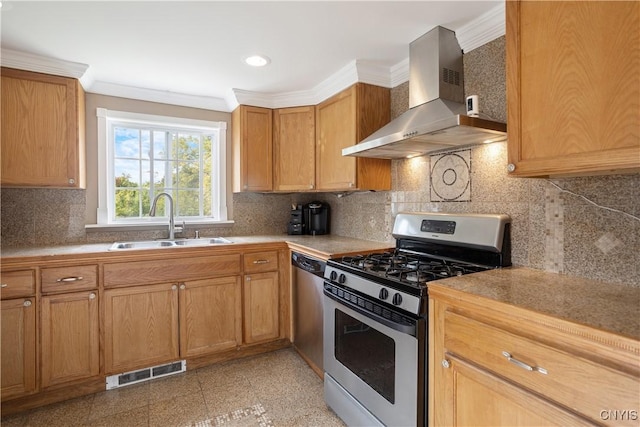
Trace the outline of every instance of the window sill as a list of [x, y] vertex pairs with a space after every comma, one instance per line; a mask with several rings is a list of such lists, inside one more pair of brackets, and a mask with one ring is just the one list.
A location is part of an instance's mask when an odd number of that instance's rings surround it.
[[[126, 231], [142, 231], [166, 229], [168, 226], [168, 221], [164, 222], [158, 222], [134, 224], [89, 224], [85, 225], [85, 232]], [[234, 224], [234, 220], [216, 221], [203, 221], [186, 222], [186, 226], [189, 228], [200, 226], [207, 227], [227, 227]], [[176, 225], [180, 226], [182, 225], [182, 221], [176, 221]]]

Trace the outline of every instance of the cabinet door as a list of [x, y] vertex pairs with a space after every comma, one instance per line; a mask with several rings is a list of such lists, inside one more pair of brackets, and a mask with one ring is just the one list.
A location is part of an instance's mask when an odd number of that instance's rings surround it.
[[274, 113], [274, 189], [281, 191], [309, 190], [315, 188], [315, 110], [313, 106], [278, 109]]
[[268, 272], [266, 273], [258, 273], [245, 276], [244, 281], [244, 338], [246, 343], [251, 343], [279, 338], [280, 330], [279, 321], [280, 317], [279, 312], [279, 277], [278, 272]]
[[1, 301], [1, 396], [2, 400], [30, 393], [36, 390], [36, 319], [35, 298], [5, 300]]
[[2, 161], [1, 180], [2, 186], [22, 186], [76, 188], [85, 188], [84, 143], [84, 94], [77, 80], [69, 78], [4, 68], [1, 75], [2, 85], [1, 114]]
[[42, 376], [41, 382], [42, 388], [74, 380], [93, 377], [99, 374], [99, 321], [98, 300], [96, 292], [79, 292], [79, 293], [44, 296], [42, 300], [41, 323], [41, 355], [42, 364], [41, 368]]
[[316, 108], [316, 131], [317, 135], [316, 160], [317, 188], [325, 190], [338, 189], [354, 189], [356, 185], [356, 159], [352, 157], [342, 157], [342, 148], [356, 144], [356, 85], [319, 104]]
[[271, 191], [273, 187], [272, 122], [272, 110], [265, 108], [254, 107], [242, 105], [232, 112], [232, 135], [234, 159], [234, 192], [249, 191]]
[[242, 306], [241, 277], [229, 277], [185, 282], [180, 285], [179, 309], [180, 313], [180, 349], [181, 357], [197, 356], [238, 347], [242, 342]]
[[636, 1], [626, 2], [583, 2], [565, 1], [553, 2], [507, 1], [506, 5], [507, 27], [508, 152], [511, 174], [517, 176], [542, 176], [558, 174], [584, 175], [599, 172], [621, 171], [640, 168], [640, 48], [640, 3]]
[[105, 291], [105, 318], [104, 322], [105, 336], [105, 369], [107, 374], [115, 374], [176, 360], [179, 356], [178, 325], [178, 286], [174, 284], [161, 284], [128, 288], [110, 289]]
[[443, 418], [436, 416], [436, 425], [485, 426], [543, 426], [594, 425], [587, 421], [537, 396], [511, 384], [483, 370], [468, 364], [454, 357], [448, 357], [449, 367], [445, 376], [448, 388], [448, 394], [441, 399], [445, 407], [435, 408], [435, 412], [444, 412], [448, 417]]

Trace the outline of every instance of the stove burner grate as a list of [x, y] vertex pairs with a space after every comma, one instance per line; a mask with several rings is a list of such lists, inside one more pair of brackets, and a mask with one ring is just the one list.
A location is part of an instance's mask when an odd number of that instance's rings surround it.
[[490, 268], [457, 262], [430, 258], [426, 255], [422, 256], [401, 253], [397, 250], [393, 252], [374, 253], [365, 255], [346, 256], [342, 258], [341, 263], [365, 272], [393, 280], [415, 285], [422, 285], [429, 281], [462, 275], [485, 270]]

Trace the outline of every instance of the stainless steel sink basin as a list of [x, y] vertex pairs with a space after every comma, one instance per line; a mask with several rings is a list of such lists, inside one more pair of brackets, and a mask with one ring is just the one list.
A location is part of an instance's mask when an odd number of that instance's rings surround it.
[[229, 244], [234, 242], [221, 237], [216, 237], [214, 238], [184, 239], [185, 240], [160, 240], [144, 241], [122, 242], [117, 242], [112, 245], [109, 250], [112, 251], [146, 249], [154, 249], [176, 247], [196, 247], [223, 244]]
[[221, 244], [226, 244], [233, 243], [229, 240], [221, 237], [217, 237], [213, 238], [201, 238], [197, 239], [175, 240], [175, 244], [179, 246], [203, 246]]

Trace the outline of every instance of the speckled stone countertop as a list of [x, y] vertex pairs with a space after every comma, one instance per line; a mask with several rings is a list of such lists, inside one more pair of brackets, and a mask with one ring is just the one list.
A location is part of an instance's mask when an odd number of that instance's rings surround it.
[[[360, 253], [379, 250], [392, 247], [394, 244], [330, 235], [315, 236], [299, 235], [266, 235], [264, 236], [236, 236], [224, 237], [234, 243], [206, 246], [212, 248], [218, 248], [235, 244], [288, 243], [292, 248], [304, 251], [327, 259], [336, 256], [349, 253]], [[41, 247], [15, 248], [2, 248], [0, 255], [3, 261], [9, 261], [20, 258], [39, 257], [47, 257], [109, 253], [125, 253], [129, 251], [108, 251], [113, 243], [99, 243], [95, 244], [87, 244]], [[183, 248], [174, 248], [172, 249], [148, 249], [147, 251], [179, 250]]]
[[445, 279], [429, 284], [430, 289], [440, 287], [459, 291], [527, 309], [544, 314], [640, 340], [640, 288], [615, 284], [569, 276], [520, 267], [512, 267]]

